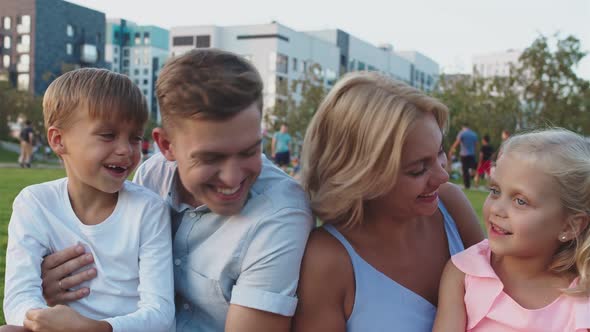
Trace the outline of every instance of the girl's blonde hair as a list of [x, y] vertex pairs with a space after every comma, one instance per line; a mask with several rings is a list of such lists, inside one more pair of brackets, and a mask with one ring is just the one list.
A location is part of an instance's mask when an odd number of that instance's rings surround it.
[[441, 102], [406, 84], [389, 78], [375, 72], [356, 72], [347, 74], [338, 82], [321, 103], [306, 132], [302, 150], [302, 185], [310, 197], [312, 210], [325, 223], [342, 223], [346, 227], [358, 225], [363, 222], [365, 202], [387, 194], [395, 184], [400, 167], [402, 150], [405, 141], [413, 124], [429, 114], [434, 116], [441, 130], [446, 126], [449, 111]]
[[[582, 136], [568, 130], [560, 128], [551, 128], [510, 137], [502, 146], [502, 154], [515, 153], [529, 160], [547, 174], [553, 177], [557, 182], [562, 204], [569, 214], [582, 213], [590, 216], [590, 142]], [[590, 227], [586, 226], [574, 239], [563, 244], [556, 253], [549, 270], [559, 273], [574, 272], [580, 276], [577, 287], [566, 292], [572, 294], [587, 294], [590, 289]]]

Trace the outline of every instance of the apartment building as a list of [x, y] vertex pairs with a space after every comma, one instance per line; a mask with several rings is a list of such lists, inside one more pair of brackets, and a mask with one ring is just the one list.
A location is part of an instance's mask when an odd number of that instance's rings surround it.
[[11, 81], [18, 89], [31, 92], [38, 95], [42, 95], [53, 80], [64, 72], [81, 67], [105, 67], [104, 54], [105, 14], [101, 12], [60, 0], [1, 0], [0, 5], [0, 80]]
[[158, 122], [161, 120], [155, 89], [156, 80], [160, 71], [169, 55], [169, 34], [168, 30], [155, 26], [141, 26], [124, 19], [108, 19], [106, 29], [105, 59], [109, 69], [127, 75], [141, 89], [147, 100], [151, 120]]
[[[433, 88], [438, 77], [439, 69], [438, 64], [426, 56], [415, 51], [396, 53], [391, 45], [375, 46], [341, 30], [297, 31], [276, 22], [267, 24], [235, 26], [195, 26], [173, 27], [170, 31], [170, 51], [173, 56], [181, 54], [195, 48], [219, 48], [239, 54], [251, 61], [261, 73], [264, 84], [264, 106], [271, 108], [278, 102], [286, 98], [287, 88], [291, 83], [309, 73], [328, 89], [332, 87], [339, 77], [348, 71], [367, 70], [379, 71], [391, 77], [428, 91]], [[296, 90], [294, 98], [299, 98]]]
[[511, 66], [518, 66], [519, 58], [523, 51], [519, 50], [510, 49], [502, 52], [496, 52], [478, 55], [477, 55], [472, 58], [473, 70], [473, 75], [486, 78], [497, 77], [507, 77], [510, 73]]

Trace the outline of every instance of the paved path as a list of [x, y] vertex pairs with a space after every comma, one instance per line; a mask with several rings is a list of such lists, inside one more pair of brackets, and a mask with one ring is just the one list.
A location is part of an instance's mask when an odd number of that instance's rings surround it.
[[[59, 164], [38, 163], [33, 163], [32, 165], [32, 169], [58, 169], [63, 168], [63, 166]], [[0, 168], [20, 168], [20, 166], [17, 162], [12, 163], [0, 162]]]

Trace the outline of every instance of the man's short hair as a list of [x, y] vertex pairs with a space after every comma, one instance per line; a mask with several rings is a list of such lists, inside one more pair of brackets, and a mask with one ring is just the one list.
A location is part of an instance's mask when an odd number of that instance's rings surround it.
[[62, 129], [67, 129], [76, 112], [83, 110], [88, 111], [91, 118], [111, 119], [115, 121], [130, 122], [143, 126], [147, 120], [148, 113], [146, 100], [141, 91], [128, 77], [105, 69], [89, 68], [84, 68], [65, 73], [52, 82], [45, 93], [43, 100], [43, 110], [45, 127], [55, 126]]
[[160, 73], [156, 87], [162, 120], [164, 126], [170, 125], [173, 118], [188, 118], [198, 116], [202, 116], [215, 119], [224, 119], [229, 118], [256, 102], [262, 112], [262, 97], [263, 83], [257, 70], [248, 60], [236, 54], [216, 49], [194, 49], [167, 62]]

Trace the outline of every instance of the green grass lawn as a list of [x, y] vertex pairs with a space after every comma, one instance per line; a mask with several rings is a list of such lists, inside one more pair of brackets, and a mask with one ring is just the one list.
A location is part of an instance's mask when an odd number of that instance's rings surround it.
[[0, 162], [7, 163], [16, 163], [18, 160], [18, 154], [14, 152], [10, 151], [0, 148]]
[[[64, 169], [47, 169], [35, 168], [31, 169], [9, 168], [0, 168], [0, 267], [0, 299], [3, 299], [4, 289], [4, 280], [5, 262], [7, 239], [7, 228], [12, 210], [12, 202], [19, 192], [25, 187], [32, 184], [44, 182], [63, 177], [66, 175]], [[472, 190], [467, 190], [466, 195], [471, 202], [481, 221], [481, 211], [487, 192]], [[4, 316], [0, 305], [0, 324], [4, 324]], [[0, 148], [0, 161], [8, 154]], [[16, 158], [16, 154], [12, 157]]]

